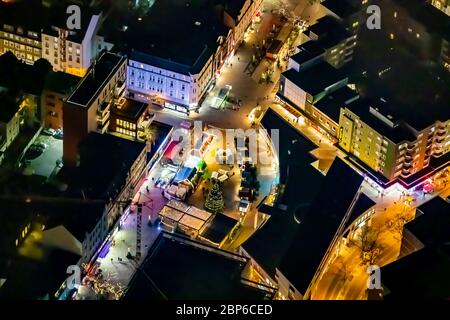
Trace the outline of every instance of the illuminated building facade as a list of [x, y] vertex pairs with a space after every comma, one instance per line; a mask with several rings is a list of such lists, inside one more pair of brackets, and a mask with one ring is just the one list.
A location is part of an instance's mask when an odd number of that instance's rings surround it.
[[[129, 26], [126, 32], [126, 41], [131, 49], [129, 55], [127, 88], [133, 98], [155, 103], [166, 108], [189, 114], [192, 110], [197, 109], [206, 93], [215, 82], [227, 60], [244, 38], [244, 33], [261, 6], [261, 0], [247, 1], [225, 1], [221, 7], [214, 6], [212, 1], [207, 1], [200, 3], [181, 2], [177, 4], [172, 3], [156, 2], [151, 8], [148, 15]], [[174, 24], [167, 20], [161, 18], [166, 10], [170, 10]], [[170, 47], [166, 45], [166, 39], [173, 39]], [[143, 43], [142, 38], [152, 39]]]
[[104, 49], [109, 50], [112, 48], [112, 44], [105, 42], [103, 37], [96, 34], [101, 25], [102, 15], [100, 11], [95, 13], [82, 15], [82, 19], [81, 30], [68, 30], [65, 24], [60, 25], [56, 24], [43, 30], [42, 35], [42, 57], [48, 60], [52, 65], [55, 71], [60, 71], [82, 77], [98, 54]]
[[148, 109], [148, 104], [142, 102], [121, 98], [111, 107], [110, 123], [109, 126], [109, 132], [115, 132], [132, 139], [137, 139], [142, 141], [146, 141], [149, 134], [150, 126], [154, 118], [154, 114], [149, 114]]
[[[300, 63], [299, 69], [292, 68], [285, 72], [281, 76], [279, 89], [277, 96], [287, 110], [296, 115], [297, 121], [302, 116], [307, 122], [321, 131], [325, 132], [332, 137], [337, 137], [339, 125], [339, 113], [340, 107], [351, 101], [358, 98], [358, 94], [346, 86], [348, 82], [347, 76], [326, 62], [322, 60], [311, 65], [306, 61], [309, 67], [304, 67], [301, 61], [297, 59], [297, 63]], [[292, 57], [293, 62], [297, 58], [302, 58], [297, 55]]]
[[347, 152], [352, 154], [371, 168], [391, 180], [398, 178], [406, 179], [428, 166], [433, 157], [437, 158], [443, 156], [450, 151], [450, 118], [446, 121], [434, 121], [428, 126], [422, 129], [415, 128], [404, 120], [395, 118], [385, 107], [386, 101], [372, 103], [365, 100], [359, 100], [341, 109], [340, 120], [339, 145]]

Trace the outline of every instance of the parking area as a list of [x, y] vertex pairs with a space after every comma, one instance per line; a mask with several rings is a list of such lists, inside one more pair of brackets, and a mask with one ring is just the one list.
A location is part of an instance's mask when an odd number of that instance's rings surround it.
[[51, 175], [56, 173], [61, 166], [61, 162], [63, 150], [63, 140], [52, 136], [41, 133], [37, 138], [34, 144], [42, 146], [39, 150], [39, 148], [33, 149], [31, 146], [24, 156], [25, 165], [25, 172], [30, 175], [33, 174], [49, 178]]

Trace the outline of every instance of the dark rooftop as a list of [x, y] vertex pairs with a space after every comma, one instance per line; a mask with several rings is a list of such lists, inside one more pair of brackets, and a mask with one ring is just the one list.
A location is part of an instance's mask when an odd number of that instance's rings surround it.
[[347, 86], [345, 86], [329, 94], [318, 101], [314, 105], [316, 108], [325, 114], [338, 124], [339, 122], [340, 108], [346, 106], [350, 103], [359, 98], [359, 94], [355, 91], [351, 89]]
[[318, 46], [317, 42], [315, 41], [309, 41], [304, 44], [298, 47], [300, 51], [294, 55], [289, 58], [293, 60], [299, 64], [301, 64], [313, 59], [324, 54], [324, 49]]
[[[347, 105], [346, 107], [361, 118], [366, 124], [379, 133], [383, 135], [394, 143], [400, 143], [404, 141], [415, 141], [416, 137], [415, 133], [402, 121], [394, 121], [395, 125], [392, 127], [386, 124], [370, 112], [370, 107], [377, 108], [384, 106], [385, 104], [384, 102], [380, 101], [375, 102], [369, 99], [359, 99]], [[390, 115], [390, 113], [388, 113], [384, 110], [383, 114]], [[380, 111], [383, 109], [379, 109]]]
[[309, 208], [300, 210], [304, 211], [303, 219], [300, 222], [294, 239], [290, 247], [284, 256], [278, 268], [295, 287], [300, 292], [305, 293], [326, 252], [347, 212], [364, 178], [357, 173], [340, 159], [336, 158], [327, 175], [324, 183], [320, 188], [319, 194]]
[[127, 58], [117, 55], [105, 51], [89, 69], [74, 91], [68, 99], [68, 102], [82, 106], [88, 106], [91, 101], [96, 98], [105, 82], [110, 79], [111, 76], [117, 72], [117, 70], [126, 59]]
[[44, 59], [37, 59], [33, 65], [29, 65], [17, 59], [12, 52], [9, 51], [0, 56], [0, 87], [8, 88], [13, 94], [22, 93], [32, 94], [38, 96], [40, 96], [44, 87], [45, 78], [52, 68], [50, 63]]
[[353, 35], [348, 31], [345, 28], [340, 21], [330, 16], [325, 16], [317, 21], [317, 23], [311, 26], [309, 30], [318, 36], [317, 45], [322, 48], [326, 50], [332, 48]]
[[344, 0], [326, 0], [321, 3], [321, 4], [340, 18], [342, 19], [346, 19], [350, 16], [358, 13], [361, 9], [354, 5], [348, 1]]
[[346, 224], [345, 228], [349, 227], [358, 217], [374, 206], [375, 206], [376, 203], [371, 199], [367, 196], [365, 194], [361, 193], [348, 220]]
[[381, 279], [384, 287], [389, 290], [388, 294], [384, 296], [385, 300], [446, 300], [450, 299], [450, 263], [450, 249], [448, 245], [437, 250], [426, 247], [420, 250], [389, 264], [381, 269]]
[[121, 117], [122, 117], [133, 120], [137, 120], [144, 112], [148, 106], [148, 104], [134, 100], [128, 99], [127, 98], [123, 105], [114, 104], [114, 105], [111, 109], [112, 113], [113, 113]]
[[12, 97], [7, 93], [4, 93], [0, 92], [0, 122], [7, 123], [11, 120], [18, 111], [19, 109], [20, 104], [22, 100], [20, 96], [16, 98]]
[[447, 14], [436, 8], [429, 3], [429, 1], [415, 0], [395, 0], [395, 2], [399, 4], [409, 12], [410, 16], [423, 25], [429, 32], [433, 34], [437, 34], [441, 37], [450, 40], [450, 20]]
[[269, 108], [260, 122], [266, 130], [276, 129], [280, 130], [280, 143], [279, 148], [280, 182], [283, 187], [273, 207], [263, 207], [259, 209], [271, 216], [268, 221], [248, 240], [243, 245], [244, 250], [270, 275], [274, 277], [276, 268], [280, 265], [281, 260], [288, 249], [299, 227], [294, 217], [296, 207], [309, 208], [325, 178], [321, 173], [310, 165], [315, 159], [309, 152], [315, 149], [315, 145], [301, 135], [292, 127], [282, 119], [273, 111], [273, 110]]
[[[225, 10], [233, 19], [237, 19], [240, 12], [246, 2], [246, 0], [225, 0], [223, 1], [225, 9]], [[255, 0], [251, 0], [252, 2]]]
[[125, 40], [129, 48], [131, 59], [144, 62], [187, 75], [186, 71], [194, 74], [199, 72], [209, 58], [216, 50], [218, 46], [217, 40], [219, 36], [227, 36], [228, 28], [223, 24], [221, 15], [214, 6], [214, 1], [208, 0], [192, 1], [169, 0], [165, 1], [156, 1], [145, 16], [140, 20], [131, 21], [128, 29], [125, 34]]
[[[356, 85], [361, 96], [378, 102], [381, 97], [387, 102], [385, 106], [394, 117], [405, 122], [418, 131], [422, 130], [434, 124], [436, 120], [447, 121], [450, 117], [450, 108], [447, 107], [450, 100], [450, 74], [444, 70], [441, 66], [429, 61], [428, 47], [419, 41], [420, 48], [415, 48], [403, 37], [398, 36], [395, 41], [391, 40], [384, 29], [379, 31], [361, 28], [354, 54], [353, 65]], [[361, 71], [365, 71], [365, 75], [361, 77]], [[395, 20], [390, 23], [395, 26]]]
[[44, 88], [51, 91], [64, 95], [70, 94], [75, 88], [78, 83], [80, 82], [81, 78], [73, 75], [58, 71], [59, 72], [50, 72], [47, 76]]
[[115, 197], [117, 191], [121, 189], [126, 181], [126, 177], [132, 165], [145, 148], [146, 144], [121, 138], [109, 134], [91, 133], [80, 143], [80, 166], [76, 168], [73, 174], [73, 179], [70, 188], [79, 195], [82, 191], [86, 197], [96, 200], [107, 200]]
[[[41, 4], [41, 0], [30, 0], [26, 1], [17, 1], [9, 3], [4, 2], [0, 1], [0, 24], [3, 29], [3, 24], [8, 24], [16, 27], [20, 26], [25, 29], [24, 34], [26, 35], [27, 31], [33, 31], [39, 33], [41, 29], [43, 20], [44, 10]], [[37, 40], [40, 41], [40, 33]]]
[[346, 76], [341, 72], [330, 65], [326, 62], [322, 62], [305, 70], [300, 70], [298, 73], [295, 69], [290, 69], [282, 73], [282, 77], [283, 76], [295, 84], [300, 88], [313, 96], [315, 96], [330, 87], [341, 81], [346, 79]]
[[18, 257], [12, 262], [8, 264], [5, 273], [6, 282], [0, 288], [0, 300], [29, 300], [46, 299], [55, 300], [54, 295], [64, 281], [67, 277], [67, 267], [71, 265], [76, 265], [80, 257], [72, 253], [58, 249], [45, 247], [43, 250], [44, 256], [38, 260], [22, 257]]
[[423, 214], [419, 215], [412, 221], [406, 224], [405, 227], [410, 231], [427, 247], [435, 247], [440, 246], [445, 243], [450, 243], [450, 204], [439, 196], [422, 205], [418, 208]]
[[223, 214], [216, 214], [211, 221], [208, 226], [205, 230], [201, 235], [202, 237], [207, 239], [214, 243], [218, 244], [224, 240], [225, 238], [237, 224], [237, 221]]
[[191, 240], [162, 232], [150, 249], [147, 257], [142, 266], [132, 279], [130, 287], [124, 300], [159, 300], [166, 299], [170, 300], [185, 299], [192, 300], [199, 299], [212, 300], [239, 299], [262, 300], [266, 293], [255, 288], [244, 285], [241, 281], [241, 275], [247, 262], [243, 257], [198, 243]]

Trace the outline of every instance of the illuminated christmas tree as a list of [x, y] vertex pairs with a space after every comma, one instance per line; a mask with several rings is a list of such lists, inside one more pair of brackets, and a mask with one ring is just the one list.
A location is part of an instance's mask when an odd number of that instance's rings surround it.
[[224, 201], [223, 197], [222, 192], [220, 189], [219, 183], [213, 180], [213, 184], [211, 189], [208, 194], [204, 205], [206, 210], [207, 210], [215, 214], [223, 212], [224, 208]]

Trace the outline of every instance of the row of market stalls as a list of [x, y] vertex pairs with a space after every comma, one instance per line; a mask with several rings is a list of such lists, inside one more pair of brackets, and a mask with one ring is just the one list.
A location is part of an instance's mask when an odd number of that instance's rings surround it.
[[161, 210], [159, 214], [162, 227], [167, 231], [172, 232], [180, 232], [187, 235], [192, 238], [198, 238], [211, 244], [220, 247], [228, 238], [238, 223], [237, 221], [223, 214], [217, 214], [215, 215], [207, 211], [188, 205], [183, 202], [175, 200], [170, 200]]
[[184, 201], [193, 193], [197, 186], [201, 181], [204, 171], [207, 165], [203, 158], [214, 139], [214, 135], [204, 132], [202, 136], [195, 141], [193, 147], [190, 144], [191, 132], [191, 129], [181, 129], [186, 131], [185, 134], [181, 134], [182, 139], [171, 141], [164, 154], [162, 163], [164, 167], [160, 179], [162, 180], [157, 182], [157, 186], [162, 187], [164, 196], [170, 200], [179, 200]]

